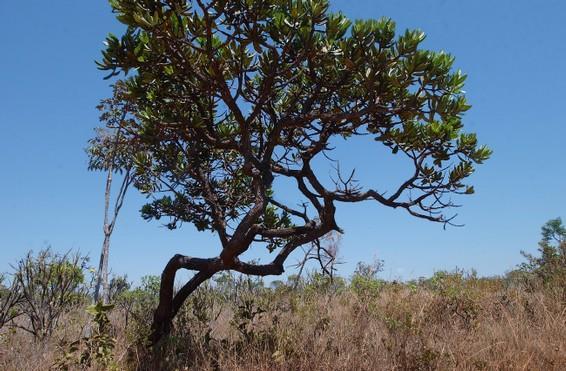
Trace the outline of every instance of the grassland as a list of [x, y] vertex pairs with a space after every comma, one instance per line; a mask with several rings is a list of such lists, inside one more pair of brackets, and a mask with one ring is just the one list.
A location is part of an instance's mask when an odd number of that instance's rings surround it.
[[114, 297], [116, 306], [108, 312], [109, 324], [99, 333], [97, 323], [80, 305], [66, 311], [52, 335], [39, 342], [25, 332], [4, 327], [0, 344], [0, 370], [87, 369], [148, 370], [472, 370], [566, 370], [566, 306], [564, 288], [527, 285], [519, 278], [479, 278], [472, 274], [457, 272], [439, 272], [429, 279], [404, 283], [386, 282], [370, 277], [355, 277], [351, 280], [336, 279], [332, 282], [326, 277], [313, 273], [296, 288], [286, 283], [267, 288], [257, 281], [227, 275], [198, 290], [190, 299], [177, 318], [171, 337], [157, 347], [150, 350], [145, 342], [156, 297], [156, 279], [147, 279], [141, 287], [124, 291]]

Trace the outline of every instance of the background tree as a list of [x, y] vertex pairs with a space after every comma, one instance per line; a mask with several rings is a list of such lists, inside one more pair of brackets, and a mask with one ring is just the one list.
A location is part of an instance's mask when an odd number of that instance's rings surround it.
[[[108, 303], [111, 296], [108, 275], [108, 268], [110, 241], [118, 215], [123, 204], [126, 193], [132, 181], [131, 172], [131, 158], [128, 154], [127, 146], [122, 145], [122, 128], [134, 110], [135, 105], [127, 99], [125, 84], [119, 82], [114, 87], [114, 93], [112, 98], [102, 100], [98, 108], [101, 112], [100, 121], [104, 123], [104, 128], [97, 128], [97, 135], [89, 141], [87, 152], [89, 156], [89, 170], [106, 171], [107, 175], [105, 186], [103, 232], [104, 236], [99, 263], [94, 294], [95, 303], [100, 300], [104, 303]], [[122, 173], [121, 183], [111, 213], [110, 206], [113, 177], [115, 173]]]
[[[200, 231], [213, 230], [221, 242], [217, 257], [197, 258], [175, 254], [162, 273], [159, 304], [155, 312], [152, 341], [156, 341], [170, 331], [171, 321], [189, 294], [218, 271], [232, 270], [251, 275], [278, 275], [284, 272], [284, 262], [297, 247], [314, 241], [331, 231], [341, 231], [335, 220], [337, 203], [370, 201], [409, 212], [413, 216], [447, 224], [453, 219], [443, 211], [453, 206], [451, 194], [472, 194], [474, 189], [463, 182], [474, 171], [474, 164], [488, 159], [491, 150], [478, 145], [475, 135], [462, 132], [462, 114], [470, 108], [462, 92], [465, 75], [452, 69], [454, 58], [446, 53], [419, 49], [425, 33], [408, 30], [396, 38], [394, 22], [389, 19], [350, 21], [343, 14], [328, 12], [328, 0], [111, 0], [111, 5], [119, 20], [128, 26], [121, 38], [110, 34], [99, 67], [110, 72], [108, 77], [133, 72], [124, 82], [130, 99], [136, 103], [135, 119], [124, 124], [122, 144], [133, 157], [134, 185], [153, 200], [141, 209], [144, 219], [168, 218], [167, 226], [174, 229], [184, 222], [193, 223]], [[393, 189], [365, 188], [354, 178], [354, 172], [322, 178], [322, 164], [338, 138], [348, 138], [362, 135], [387, 147], [393, 155], [404, 156], [410, 175]], [[276, 255], [269, 264], [242, 262], [239, 257], [253, 246], [264, 246]], [[302, 198], [288, 203], [280, 195], [278, 178], [293, 180]], [[174, 295], [173, 283], [177, 269], [195, 270], [195, 275]]]
[[313, 241], [309, 248], [303, 248], [303, 258], [293, 267], [298, 268], [298, 272], [294, 280], [293, 288], [296, 289], [300, 284], [302, 274], [308, 262], [311, 260], [317, 261], [320, 267], [321, 274], [329, 277], [332, 284], [334, 275], [337, 270], [335, 266], [340, 263], [337, 259], [338, 252], [341, 241], [341, 234], [335, 231], [331, 231], [321, 238]]
[[520, 266], [522, 271], [533, 275], [544, 285], [551, 288], [557, 288], [562, 291], [566, 296], [565, 286], [566, 288], [566, 228], [560, 218], [550, 220], [544, 224], [541, 230], [542, 239], [539, 243], [539, 257], [525, 252], [521, 252], [528, 261]]
[[33, 335], [35, 339], [41, 340], [51, 335], [63, 314], [70, 311], [74, 305], [84, 302], [88, 292], [84, 284], [85, 278], [84, 274], [88, 259], [78, 253], [61, 255], [54, 253], [48, 248], [40, 251], [34, 256], [30, 251], [26, 257], [20, 260], [15, 268], [13, 286], [17, 287], [20, 297], [17, 308], [25, 320], [15, 324], [15, 326]]

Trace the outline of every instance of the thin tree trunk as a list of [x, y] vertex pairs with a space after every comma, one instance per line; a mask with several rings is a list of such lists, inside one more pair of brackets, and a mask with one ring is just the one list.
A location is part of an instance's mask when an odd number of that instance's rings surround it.
[[[110, 241], [115, 225], [117, 217], [122, 206], [128, 188], [132, 180], [130, 174], [130, 166], [125, 170], [124, 177], [117, 195], [112, 216], [110, 220], [110, 203], [114, 169], [113, 164], [113, 157], [109, 162], [105, 189], [104, 212], [104, 222], [103, 227], [104, 237], [97, 276], [97, 281], [94, 294], [94, 302], [102, 301], [106, 305], [109, 301], [109, 275], [108, 270]], [[117, 133], [116, 145], [121, 134]]]
[[99, 266], [97, 276], [97, 281], [94, 296], [94, 301], [97, 302], [100, 300], [105, 304], [109, 301], [108, 293], [109, 289], [108, 278], [108, 271], [109, 249], [110, 239], [113, 228], [109, 222], [109, 210], [111, 191], [111, 186], [113, 178], [112, 174], [113, 170], [112, 164], [110, 164], [108, 171], [106, 182], [105, 195], [104, 218], [103, 230], [104, 232], [104, 239], [99, 262]]
[[312, 246], [305, 254], [303, 259], [299, 264], [300, 268], [295, 281], [293, 284], [293, 290], [295, 290], [298, 288], [301, 278], [301, 276], [306, 264], [309, 259], [309, 255], [312, 249]]

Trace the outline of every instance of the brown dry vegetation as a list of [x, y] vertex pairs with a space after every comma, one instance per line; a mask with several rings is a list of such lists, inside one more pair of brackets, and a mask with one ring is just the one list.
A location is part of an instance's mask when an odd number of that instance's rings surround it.
[[[120, 304], [110, 314], [112, 326], [109, 333], [116, 340], [108, 364], [93, 362], [89, 369], [148, 370], [412, 370], [452, 369], [465, 370], [566, 370], [566, 306], [563, 288], [534, 288], [510, 279], [482, 279], [459, 272], [437, 274], [431, 279], [409, 283], [388, 283], [373, 279], [358, 279], [349, 284], [339, 280], [333, 284], [316, 274], [295, 290], [286, 285], [271, 290], [245, 280], [201, 288], [193, 295], [178, 317], [172, 337], [151, 352], [142, 342], [147, 333], [154, 298], [150, 288], [131, 291], [129, 297], [117, 300]], [[94, 325], [82, 308], [69, 312], [51, 337], [42, 342], [34, 342], [32, 337], [20, 331], [3, 330], [0, 348], [0, 370], [46, 370], [58, 362], [58, 368], [80, 369], [77, 359], [80, 351], [72, 352], [69, 342], [77, 339]], [[78, 348], [84, 349], [84, 344], [78, 343]]]

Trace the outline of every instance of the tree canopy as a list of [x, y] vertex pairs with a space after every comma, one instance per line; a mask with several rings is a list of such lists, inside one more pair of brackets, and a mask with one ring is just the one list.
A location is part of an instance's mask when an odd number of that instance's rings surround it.
[[[392, 19], [351, 21], [341, 13], [330, 13], [328, 0], [110, 0], [117, 19], [128, 27], [122, 36], [109, 35], [99, 68], [109, 72], [108, 78], [124, 74], [122, 99], [136, 106], [133, 118], [121, 121], [120, 143], [132, 157], [134, 185], [152, 200], [141, 210], [144, 219], [166, 219], [170, 229], [188, 221], [201, 230], [212, 230], [219, 236], [220, 246], [218, 257], [202, 259], [177, 255], [167, 264], [162, 277], [159, 308], [155, 312], [154, 341], [167, 332], [172, 318], [188, 295], [201, 283], [223, 269], [258, 275], [282, 274], [285, 261], [294, 249], [339, 228], [335, 220], [337, 203], [371, 201], [390, 207], [403, 209], [415, 217], [448, 224], [453, 218], [444, 211], [453, 206], [451, 194], [473, 194], [474, 188], [465, 182], [477, 165], [487, 159], [492, 151], [478, 144], [475, 134], [463, 132], [462, 115], [470, 108], [462, 90], [466, 76], [453, 68], [453, 56], [419, 48], [426, 35], [421, 31], [409, 30], [397, 35]], [[410, 175], [394, 189], [382, 189], [377, 185], [365, 186], [351, 175], [338, 172], [331, 182], [313, 163], [314, 159], [326, 159], [336, 137], [362, 136], [389, 149], [392, 156], [405, 156]], [[265, 246], [276, 255], [270, 264], [243, 263], [238, 257], [256, 244]], [[302, 198], [286, 204], [273, 181], [279, 177], [293, 180]], [[195, 276], [173, 296], [174, 273], [180, 268], [196, 270]]]

